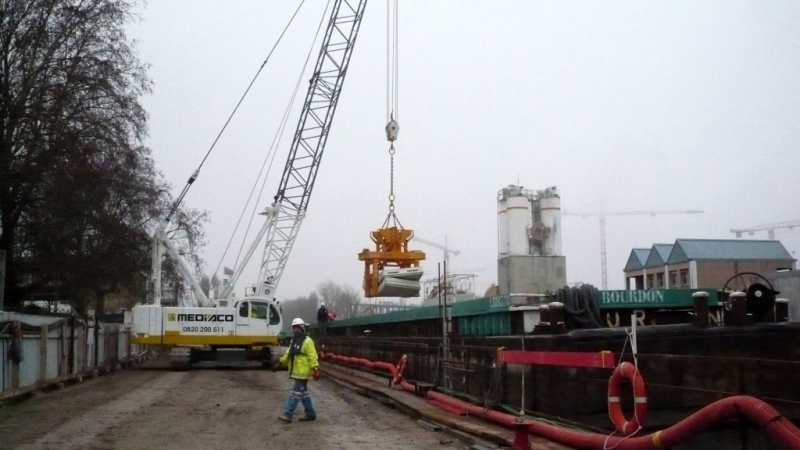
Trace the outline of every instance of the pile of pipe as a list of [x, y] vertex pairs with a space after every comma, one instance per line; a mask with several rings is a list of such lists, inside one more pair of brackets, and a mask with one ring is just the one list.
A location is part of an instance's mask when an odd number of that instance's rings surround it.
[[383, 270], [379, 274], [379, 288], [378, 292], [380, 297], [415, 297], [419, 295], [421, 285], [420, 280], [423, 274], [423, 269], [414, 267], [416, 268], [391, 268]]
[[579, 286], [571, 287], [566, 286], [557, 290], [553, 295], [553, 300], [564, 304], [565, 318], [565, 324], [568, 329], [580, 329], [599, 328], [604, 327], [599, 310], [600, 298], [600, 290], [589, 284], [583, 284]]

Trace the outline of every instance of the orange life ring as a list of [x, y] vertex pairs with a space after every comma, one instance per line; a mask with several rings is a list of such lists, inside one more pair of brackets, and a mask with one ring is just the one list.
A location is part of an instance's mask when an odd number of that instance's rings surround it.
[[402, 381], [407, 362], [407, 355], [403, 355], [400, 359], [396, 367], [396, 374], [392, 380], [392, 385], [399, 385]]
[[[636, 366], [628, 362], [624, 362], [617, 366], [609, 380], [608, 395], [608, 405], [609, 415], [617, 430], [624, 435], [627, 436], [637, 432], [645, 422], [647, 417], [647, 400], [645, 384], [641, 375]], [[631, 420], [627, 420], [622, 411], [620, 403], [620, 389], [623, 376], [632, 382], [634, 393], [634, 415]]]

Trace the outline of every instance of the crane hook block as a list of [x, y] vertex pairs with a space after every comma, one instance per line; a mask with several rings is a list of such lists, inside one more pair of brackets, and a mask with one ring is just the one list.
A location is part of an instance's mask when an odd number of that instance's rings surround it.
[[396, 121], [392, 119], [385, 127], [387, 138], [388, 141], [393, 142], [397, 139], [399, 131], [399, 126]]

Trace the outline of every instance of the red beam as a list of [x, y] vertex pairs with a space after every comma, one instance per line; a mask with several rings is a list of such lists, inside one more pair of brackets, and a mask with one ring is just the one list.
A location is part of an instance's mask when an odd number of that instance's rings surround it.
[[614, 354], [608, 351], [594, 352], [553, 352], [531, 351], [518, 351], [502, 350], [498, 352], [498, 362], [513, 364], [540, 365], [547, 365], [577, 367], [608, 368], [613, 369], [616, 365], [616, 359]]

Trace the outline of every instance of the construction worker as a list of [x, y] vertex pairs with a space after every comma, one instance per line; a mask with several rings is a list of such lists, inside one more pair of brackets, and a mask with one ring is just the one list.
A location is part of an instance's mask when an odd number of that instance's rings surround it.
[[292, 328], [294, 336], [285, 354], [280, 359], [278, 364], [288, 366], [289, 377], [294, 383], [283, 413], [278, 419], [290, 424], [298, 403], [302, 403], [305, 411], [305, 416], [298, 420], [303, 421], [312, 421], [316, 419], [316, 414], [308, 390], [308, 383], [309, 379], [319, 380], [320, 376], [318, 357], [313, 340], [306, 333], [306, 325], [302, 318], [295, 318], [292, 322]]
[[322, 334], [326, 334], [326, 324], [329, 319], [329, 315], [324, 302], [320, 306], [317, 312], [317, 320], [321, 335]]

